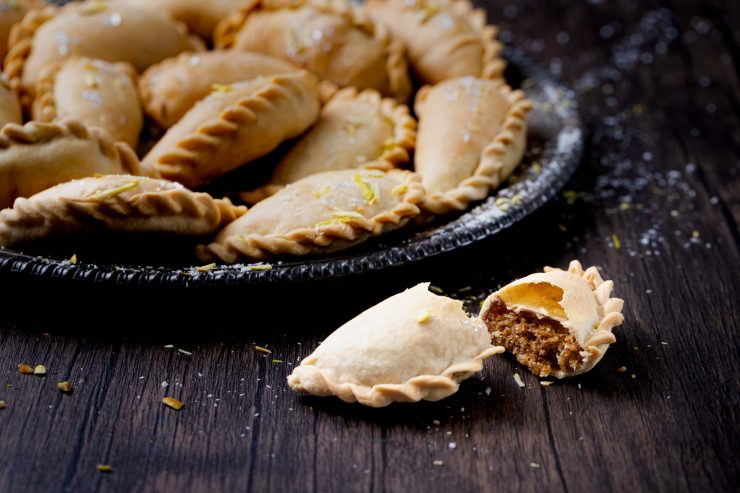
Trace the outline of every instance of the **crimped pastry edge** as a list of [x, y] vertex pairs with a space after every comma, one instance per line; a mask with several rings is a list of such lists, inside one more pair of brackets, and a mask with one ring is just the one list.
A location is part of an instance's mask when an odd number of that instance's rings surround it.
[[[565, 372], [561, 370], [554, 370], [549, 376], [560, 379], [585, 373], [593, 368], [604, 356], [610, 344], [616, 342], [616, 338], [613, 333], [613, 329], [622, 324], [624, 317], [622, 311], [624, 300], [610, 297], [614, 284], [612, 280], [603, 280], [596, 266], [592, 266], [584, 270], [581, 263], [577, 260], [572, 260], [566, 272], [573, 274], [585, 280], [589, 285], [603, 314], [598, 324], [582, 345], [582, 366], [572, 372]], [[486, 299], [480, 311], [479, 318], [483, 319], [483, 314], [487, 312], [496, 293]], [[546, 273], [553, 271], [561, 271], [563, 270], [547, 266], [542, 270]]]
[[234, 263], [242, 258], [250, 258], [260, 260], [281, 254], [304, 255], [311, 253], [337, 251], [357, 244], [372, 236], [401, 227], [420, 212], [418, 205], [423, 199], [424, 191], [420, 176], [408, 171], [393, 169], [386, 174], [400, 173], [404, 174], [403, 184], [408, 186], [400, 202], [391, 209], [380, 213], [371, 218], [351, 218], [346, 222], [338, 224], [328, 224], [296, 229], [286, 234], [274, 235], [251, 234], [230, 236], [222, 242], [214, 242], [208, 245], [198, 245], [196, 253], [200, 259], [206, 261], [218, 260], [228, 263]]
[[[504, 181], [520, 161], [526, 145], [520, 150], [517, 145], [517, 136], [526, 139], [526, 120], [528, 112], [532, 109], [533, 103], [526, 99], [524, 92], [520, 90], [512, 90], [504, 81], [498, 81], [497, 87], [506, 97], [510, 104], [498, 133], [482, 151], [478, 165], [473, 175], [462, 181], [456, 188], [443, 192], [428, 193], [422, 207], [426, 215], [441, 215], [453, 211], [464, 211], [472, 202], [484, 199], [489, 193]], [[432, 86], [426, 86], [419, 91], [417, 99], [422, 101]]]
[[312, 383], [310, 387], [319, 387], [323, 391], [321, 395], [334, 395], [346, 402], [357, 402], [372, 407], [383, 407], [395, 402], [417, 402], [422, 400], [437, 401], [456, 393], [461, 381], [471, 376], [483, 368], [483, 360], [491, 356], [503, 353], [505, 348], [498, 346], [492, 346], [466, 361], [451, 365], [438, 375], [422, 375], [411, 378], [400, 384], [378, 384], [371, 386], [336, 382], [330, 373], [311, 365], [303, 365], [296, 367], [288, 378], [289, 386], [294, 390], [301, 393], [310, 392], [301, 381], [311, 380], [319, 384]]
[[[416, 137], [416, 121], [410, 116], [408, 107], [392, 98], [384, 98], [376, 91], [372, 89], [359, 90], [353, 86], [335, 91], [327, 103], [335, 99], [342, 99], [355, 100], [379, 106], [381, 114], [390, 120], [393, 124], [393, 135], [381, 154], [358, 167], [362, 169], [377, 169], [383, 171], [387, 171], [409, 162], [410, 154], [415, 149]], [[269, 183], [254, 190], [240, 193], [239, 197], [249, 204], [254, 204], [280, 191], [286, 185], [281, 185]]]
[[140, 175], [141, 171], [138, 157], [128, 144], [121, 142], [114, 142], [105, 130], [94, 127], [88, 127], [77, 120], [69, 118], [65, 118], [55, 122], [45, 122], [31, 121], [22, 126], [11, 122], [0, 129], [0, 149], [5, 149], [17, 145], [32, 145], [36, 143], [46, 142], [60, 138], [65, 138], [69, 137], [84, 140], [94, 141], [103, 155], [111, 159], [119, 161], [124, 168], [134, 175]]
[[252, 0], [235, 9], [227, 18], [221, 21], [217, 27], [214, 36], [214, 45], [220, 49], [227, 49], [233, 46], [236, 37], [248, 18], [253, 12], [264, 9], [275, 10], [286, 8], [296, 9], [306, 6], [328, 13], [339, 15], [351, 25], [359, 29], [375, 39], [382, 46], [386, 60], [386, 68], [390, 91], [396, 99], [402, 102], [408, 101], [412, 91], [404, 49], [401, 43], [393, 38], [384, 26], [374, 22], [364, 10], [353, 6], [348, 2], [341, 0]]
[[[0, 246], [9, 246], [20, 241], [36, 240], [54, 231], [49, 225], [54, 223], [49, 218], [59, 221], [55, 226], [59, 230], [59, 224], [64, 224], [66, 228], [88, 231], [93, 223], [105, 229], [119, 221], [152, 218], [157, 223], [173, 216], [177, 217], [208, 218], [212, 224], [211, 230], [202, 234], [211, 234], [244, 214], [247, 209], [243, 206], [234, 206], [228, 198], [217, 199], [204, 192], [193, 192], [183, 187], [166, 191], [137, 193], [130, 196], [117, 195], [101, 200], [93, 200], [81, 197], [60, 197], [48, 198], [40, 202], [33, 197], [16, 199], [13, 207], [0, 211]], [[133, 228], [130, 232], [161, 232], [165, 228]], [[151, 178], [129, 175], [116, 175], [118, 179], [147, 180]], [[17, 238], [20, 231], [27, 231], [26, 237]]]
[[200, 182], [195, 170], [199, 167], [204, 159], [211, 155], [211, 150], [220, 146], [225, 142], [226, 138], [238, 133], [243, 126], [256, 120], [258, 112], [268, 103], [281, 99], [289, 99], [286, 88], [293, 83], [294, 78], [312, 73], [304, 70], [265, 77], [265, 86], [249, 96], [244, 97], [224, 108], [216, 118], [202, 122], [195, 131], [185, 134], [169, 151], [158, 156], [156, 160], [150, 161], [148, 155], [143, 158], [144, 173], [154, 176], [158, 175], [188, 185]]

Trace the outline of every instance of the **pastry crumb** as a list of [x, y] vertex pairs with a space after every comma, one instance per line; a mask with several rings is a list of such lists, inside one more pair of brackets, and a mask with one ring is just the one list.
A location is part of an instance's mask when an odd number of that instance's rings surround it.
[[6, 404], [4, 400], [0, 400], [0, 409], [4, 409], [6, 408]]
[[61, 391], [67, 393], [68, 393], [72, 392], [73, 388], [70, 382], [68, 381], [65, 381], [57, 383], [57, 388]]
[[44, 365], [40, 364], [33, 369], [33, 374], [36, 375], [42, 376], [47, 374], [47, 369]]
[[24, 374], [33, 374], [35, 370], [31, 366], [24, 363], [22, 363], [18, 365], [17, 366], [19, 373]]
[[210, 271], [218, 265], [215, 263], [211, 263], [206, 265], [196, 267], [195, 270], [196, 272], [205, 273], [209, 272]]
[[184, 405], [182, 402], [174, 398], [170, 397], [166, 397], [162, 399], [162, 403], [167, 406], [177, 411], [179, 411]]
[[627, 369], [627, 367], [626, 366], [622, 366], [618, 368], [617, 371], [621, 373], [625, 373]]

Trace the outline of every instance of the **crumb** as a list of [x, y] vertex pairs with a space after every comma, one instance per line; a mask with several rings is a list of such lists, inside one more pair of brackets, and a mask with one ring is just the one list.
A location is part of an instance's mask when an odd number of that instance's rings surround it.
[[170, 397], [166, 397], [162, 399], [162, 403], [167, 406], [177, 411], [179, 411], [184, 405], [182, 402], [174, 398]]

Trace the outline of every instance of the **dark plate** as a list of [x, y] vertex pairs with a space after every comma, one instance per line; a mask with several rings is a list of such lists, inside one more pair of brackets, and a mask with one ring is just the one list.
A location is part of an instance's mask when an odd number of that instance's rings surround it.
[[[523, 164], [505, 185], [486, 200], [467, 212], [442, 218], [424, 228], [405, 229], [344, 251], [329, 255], [274, 260], [270, 270], [255, 270], [253, 266], [243, 264], [219, 267], [205, 273], [195, 271], [196, 260], [190, 256], [194, 245], [172, 243], [172, 238], [99, 237], [33, 245], [22, 248], [24, 252], [0, 249], [0, 271], [32, 278], [47, 278], [119, 285], [198, 286], [259, 285], [341, 277], [400, 265], [460, 248], [495, 234], [536, 210], [562, 188], [578, 165], [583, 149], [582, 129], [576, 101], [572, 92], [540, 67], [519, 53], [508, 51], [506, 55], [510, 63], [506, 79], [524, 87], [536, 106], [529, 119], [530, 133], [528, 151]], [[75, 252], [82, 261], [72, 265], [66, 260]]]

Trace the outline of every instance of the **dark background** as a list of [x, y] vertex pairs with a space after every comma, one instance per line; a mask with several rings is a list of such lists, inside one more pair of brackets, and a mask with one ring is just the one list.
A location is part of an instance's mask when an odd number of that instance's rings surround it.
[[[500, 235], [458, 252], [380, 274], [272, 291], [160, 291], [149, 288], [90, 290], [77, 285], [28, 285], [11, 276], [0, 279], [0, 375], [0, 397], [8, 406], [0, 412], [0, 491], [404, 491], [737, 491], [740, 486], [738, 305], [740, 172], [740, 1], [488, 1], [489, 19], [502, 27], [501, 39], [534, 58], [576, 90], [589, 137], [580, 170], [556, 199]], [[474, 310], [481, 298], [502, 284], [548, 265], [565, 267], [573, 257], [595, 266], [616, 283], [616, 295], [625, 299], [625, 321], [604, 360], [589, 374], [545, 387], [508, 357], [495, 357], [454, 396], [440, 402], [370, 409], [329, 398], [306, 398], [291, 393], [284, 380], [294, 366], [341, 323], [390, 294], [427, 279]], [[45, 378], [18, 374], [16, 364], [45, 364], [50, 372]], [[168, 394], [185, 402], [179, 413], [159, 403]], [[66, 379], [75, 386], [71, 396], [60, 393], [55, 384]], [[98, 473], [96, 464], [110, 464], [113, 474]], [[521, 373], [527, 388], [518, 388], [513, 373]], [[255, 345], [268, 346], [271, 356], [255, 351]]]

